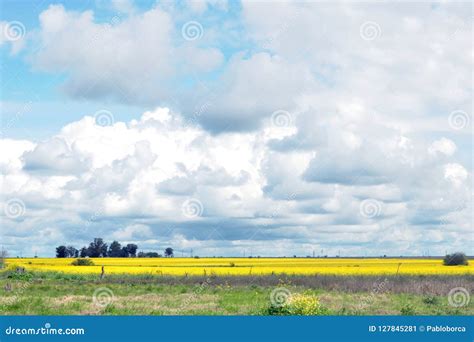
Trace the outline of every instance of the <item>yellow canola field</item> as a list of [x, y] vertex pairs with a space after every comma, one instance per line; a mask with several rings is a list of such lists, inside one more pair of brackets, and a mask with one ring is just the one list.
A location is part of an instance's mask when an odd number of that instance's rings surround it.
[[139, 274], [162, 275], [260, 275], [279, 274], [312, 275], [392, 275], [397, 274], [424, 275], [451, 275], [474, 274], [474, 266], [472, 262], [467, 266], [443, 266], [442, 260], [428, 259], [350, 259], [342, 258], [324, 259], [302, 258], [163, 258], [93, 258], [94, 266], [74, 266], [70, 263], [75, 259], [63, 258], [47, 258], [15, 259], [5, 259], [10, 268], [21, 266], [33, 271], [53, 271], [78, 274], [100, 274], [103, 265], [107, 274]]

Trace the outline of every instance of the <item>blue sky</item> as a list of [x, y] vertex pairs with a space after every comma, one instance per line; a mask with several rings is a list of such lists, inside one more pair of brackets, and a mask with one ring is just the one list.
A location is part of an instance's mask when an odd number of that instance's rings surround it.
[[472, 253], [472, 58], [472, 3], [407, 3], [314, 2], [158, 1], [99, 0], [95, 1], [2, 1], [0, 14], [1, 92], [1, 134], [2, 206], [1, 243], [14, 255], [36, 252], [49, 257], [57, 244], [71, 244], [80, 247], [99, 234], [108, 241], [135, 242], [144, 250], [161, 250], [166, 245], [203, 255], [241, 255], [246, 251], [261, 255], [306, 255], [323, 250], [328, 254], [363, 255], [400, 255], [441, 254], [458, 250]]

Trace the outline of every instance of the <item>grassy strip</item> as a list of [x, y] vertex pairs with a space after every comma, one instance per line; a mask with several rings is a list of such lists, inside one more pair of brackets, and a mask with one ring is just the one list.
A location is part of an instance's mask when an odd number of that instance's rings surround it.
[[[397, 276], [387, 277], [363, 276], [358, 277], [328, 276], [307, 277], [299, 276], [217, 277], [192, 277], [134, 276], [112, 275], [101, 279], [92, 275], [71, 275], [51, 272], [25, 273], [4, 272], [0, 274], [0, 314], [73, 315], [97, 314], [102, 315], [259, 315], [267, 313], [270, 305], [271, 292], [277, 287], [283, 287], [293, 294], [298, 293], [316, 295], [327, 314], [342, 315], [383, 315], [387, 314], [456, 315], [474, 315], [474, 303], [458, 308], [449, 305], [447, 297], [449, 289], [441, 291], [438, 287], [446, 284], [464, 286], [472, 292], [473, 276]], [[101, 292], [108, 294], [111, 301], [102, 306], [93, 300], [94, 295]]]
[[6, 279], [31, 281], [50, 280], [79, 283], [137, 284], [195, 285], [209, 282], [214, 285], [247, 286], [251, 285], [267, 287], [273, 287], [283, 284], [334, 291], [353, 292], [372, 292], [376, 287], [380, 291], [395, 293], [446, 295], [452, 288], [459, 287], [467, 288], [471, 293], [474, 289], [474, 275], [395, 275], [381, 276], [363, 275], [358, 276], [324, 275], [311, 276], [299, 275], [289, 275], [281, 274], [277, 275], [235, 276], [176, 276], [154, 275], [135, 275], [113, 274], [107, 275], [102, 280], [98, 275], [90, 274], [69, 274], [58, 272], [46, 272], [42, 271], [21, 273], [11, 272], [0, 272], [0, 279]]

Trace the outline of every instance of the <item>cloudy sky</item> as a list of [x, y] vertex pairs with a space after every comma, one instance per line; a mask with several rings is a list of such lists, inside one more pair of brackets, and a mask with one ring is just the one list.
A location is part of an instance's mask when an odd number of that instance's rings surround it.
[[472, 205], [472, 17], [472, 4], [460, 2], [319, 2], [149, 1], [104, 0], [67, 2], [2, 0], [0, 22], [1, 83], [0, 106], [2, 121], [0, 140], [1, 202], [0, 244], [13, 255], [53, 256], [57, 244], [86, 245], [93, 237], [137, 243], [144, 251], [161, 251], [170, 245], [183, 254], [246, 256], [335, 255], [438, 255], [459, 250], [473, 254]]

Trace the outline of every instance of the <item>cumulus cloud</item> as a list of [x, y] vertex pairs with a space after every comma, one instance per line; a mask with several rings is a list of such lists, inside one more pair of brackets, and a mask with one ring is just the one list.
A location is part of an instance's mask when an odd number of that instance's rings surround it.
[[23, 158], [25, 170], [36, 171], [40, 171], [44, 170], [49, 171], [53, 171], [68, 173], [73, 173], [80, 172], [88, 167], [87, 160], [81, 159], [80, 155], [76, 154], [64, 140], [58, 137], [55, 137], [47, 141], [39, 143], [35, 146], [34, 150], [24, 153]]
[[[171, 39], [175, 34], [175, 28], [170, 14], [157, 6], [143, 13], [131, 13], [127, 16], [118, 14], [111, 17], [105, 22], [96, 22], [93, 11], [76, 12], [67, 10], [61, 5], [52, 5], [39, 15], [40, 25], [36, 42], [37, 48], [31, 58], [35, 67], [40, 70], [51, 72], [65, 72], [68, 76], [67, 81], [63, 86], [66, 93], [77, 98], [113, 98], [118, 101], [128, 103], [156, 103], [160, 101], [169, 101], [172, 96], [168, 84], [183, 71], [190, 72], [207, 71], [218, 66], [222, 61], [222, 54], [217, 48], [200, 48], [196, 45], [182, 44], [178, 45]], [[120, 1], [115, 3], [122, 8], [128, 3]], [[190, 60], [187, 56], [197, 56]], [[126, 6], [123, 10], [129, 11]]]
[[[296, 107], [296, 101], [301, 90], [312, 84], [310, 69], [306, 66], [292, 63], [277, 56], [262, 52], [251, 56], [237, 55], [228, 63], [226, 70], [214, 86], [208, 96], [209, 105], [199, 117], [199, 123], [212, 132], [233, 131], [249, 131], [261, 127], [264, 119], [271, 119], [272, 114], [278, 110], [293, 111]], [[192, 109], [187, 112], [193, 114]]]
[[[121, 13], [99, 22], [92, 11], [77, 12], [66, 10], [62, 5], [53, 5], [40, 14], [40, 29], [35, 33], [37, 50], [29, 57], [36, 68], [53, 73], [63, 73], [67, 76], [63, 88], [70, 95], [77, 98], [108, 99], [125, 103], [175, 106], [188, 118], [213, 133], [257, 130], [278, 110], [289, 111], [297, 122], [299, 113], [312, 106], [325, 116], [337, 112], [343, 103], [363, 102], [369, 113], [377, 112], [379, 117], [394, 127], [409, 131], [430, 130], [446, 121], [446, 115], [456, 109], [470, 107], [471, 81], [467, 71], [472, 65], [472, 57], [457, 52], [470, 47], [469, 9], [467, 4], [457, 3], [432, 6], [426, 3], [414, 4], [386, 4], [379, 6], [345, 3], [336, 4], [279, 2], [271, 5], [271, 15], [267, 15], [270, 5], [264, 2], [243, 2], [239, 18], [216, 17], [210, 8], [220, 11], [227, 9], [226, 1], [193, 1], [183, 8], [167, 3], [142, 12], [129, 10], [129, 1], [115, 1]], [[200, 39], [188, 41], [181, 36], [181, 28], [188, 20], [201, 24]], [[367, 37], [363, 27], [375, 22], [373, 37]], [[224, 50], [236, 51], [235, 53], [223, 55]]]
[[456, 186], [460, 186], [466, 179], [468, 175], [468, 173], [466, 169], [461, 165], [456, 163], [449, 163], [451, 164], [446, 164], [444, 170], [444, 178], [450, 181]]
[[112, 236], [116, 239], [122, 241], [141, 241], [146, 239], [152, 237], [152, 232], [149, 226], [141, 224], [133, 224], [120, 229], [114, 232]]
[[[30, 243], [42, 244], [45, 251], [52, 249], [48, 236], [82, 245], [98, 234], [106, 239], [130, 240], [149, 250], [162, 248], [165, 241], [180, 250], [193, 248], [201, 254], [239, 255], [251, 249], [262, 255], [308, 254], [324, 248], [329, 254], [343, 246], [348, 254], [362, 255], [369, 245], [373, 254], [420, 254], [428, 248], [433, 254], [460, 248], [470, 254], [472, 241], [464, 237], [471, 229], [472, 142], [467, 130], [453, 128], [448, 115], [454, 111], [470, 112], [472, 55], [464, 53], [472, 44], [468, 4], [454, 3], [437, 5], [396, 3], [380, 5], [342, 3], [244, 2], [235, 15], [218, 16], [232, 5], [222, 1], [194, 2], [183, 10], [179, 4], [161, 3], [144, 11], [123, 0], [111, 3], [118, 12], [105, 19], [92, 11], [71, 11], [60, 5], [52, 5], [39, 15], [39, 28], [32, 33], [28, 61], [38, 70], [63, 76], [62, 90], [74, 98], [100, 101], [147, 105], [141, 116], [129, 121], [115, 120], [102, 126], [91, 115], [67, 124], [57, 133], [40, 141], [2, 139], [0, 162], [4, 206], [11, 197], [23, 201], [26, 211], [21, 217], [2, 216], [0, 232], [9, 246], [24, 246]], [[195, 40], [183, 37], [182, 26], [189, 21], [197, 21], [204, 29]]]
[[432, 143], [428, 150], [429, 153], [434, 155], [438, 153], [440, 153], [448, 156], [453, 155], [457, 148], [455, 143], [451, 140], [444, 137], [438, 140], [437, 140]]
[[[140, 119], [101, 126], [90, 116], [69, 124], [56, 135], [40, 143], [2, 139], [1, 144], [12, 152], [4, 158], [8, 165], [2, 178], [5, 206], [8, 199], [17, 198], [25, 202], [25, 215], [18, 218], [4, 217], [6, 240], [14, 245], [21, 234], [44, 234], [45, 230], [35, 231], [37, 221], [61, 235], [61, 239], [83, 244], [98, 234], [107, 239], [133, 241], [148, 249], [157, 248], [167, 241], [175, 242], [179, 248], [200, 248], [202, 252], [240, 255], [244, 248], [260, 248], [261, 253], [286, 255], [284, 245], [302, 252], [307, 249], [348, 243], [358, 236], [359, 247], [354, 246], [349, 250], [359, 254], [361, 245], [378, 239], [389, 226], [396, 231], [406, 231], [406, 251], [423, 249], [423, 243], [417, 240], [420, 229], [433, 229], [445, 243], [458, 246], [463, 245], [456, 232], [465, 229], [469, 195], [468, 180], [472, 175], [460, 164], [426, 157], [425, 142], [413, 139], [409, 142], [401, 136], [383, 137], [377, 145], [374, 136], [361, 138], [359, 142], [333, 137], [330, 144], [309, 151], [305, 149], [280, 151], [272, 148], [275, 137], [272, 124], [268, 123], [263, 130], [252, 133], [230, 133], [214, 135], [201, 128], [188, 125], [185, 116], [164, 107], [144, 113]], [[272, 251], [264, 247], [265, 240], [282, 246]], [[364, 206], [368, 202], [378, 204], [374, 214]], [[402, 248], [397, 244], [380, 241], [384, 248]], [[196, 206], [191, 215], [183, 208], [191, 202]], [[464, 204], [460, 207], [446, 205], [455, 199]], [[437, 224], [441, 219], [449, 229], [449, 234]], [[351, 153], [358, 153], [359, 157], [351, 157]]]

